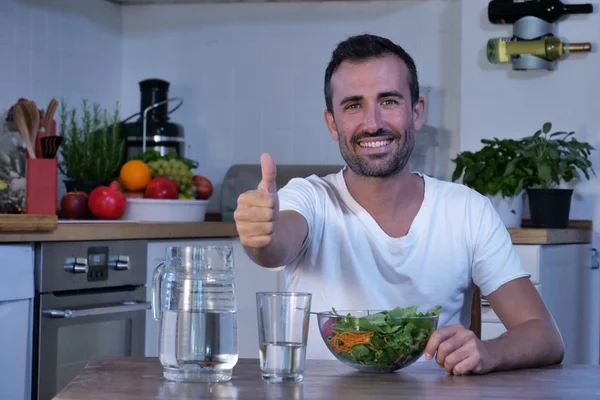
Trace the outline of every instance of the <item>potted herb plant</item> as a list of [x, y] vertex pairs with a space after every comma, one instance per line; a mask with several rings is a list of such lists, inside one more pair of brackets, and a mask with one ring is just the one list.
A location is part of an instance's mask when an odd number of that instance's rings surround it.
[[520, 159], [512, 164], [520, 166], [530, 172], [525, 181], [526, 190], [528, 198], [532, 225], [537, 228], [550, 228], [565, 229], [568, 225], [573, 189], [560, 187], [561, 183], [568, 183], [582, 178], [582, 174], [589, 181], [591, 172], [595, 175], [589, 156], [594, 148], [589, 143], [579, 141], [573, 137], [574, 132], [566, 132], [558, 131], [550, 134], [553, 125], [549, 122], [545, 122], [540, 130], [521, 140]]
[[[457, 181], [462, 175], [462, 183], [489, 198], [507, 228], [515, 228], [521, 226], [523, 211], [523, 198], [525, 183], [525, 179], [528, 175], [528, 171], [515, 162], [519, 155], [519, 141], [512, 139], [493, 139], [481, 139], [483, 146], [479, 151], [464, 151], [460, 153], [452, 160], [456, 166], [452, 176], [452, 181]], [[513, 166], [509, 172], [509, 166]]]
[[107, 110], [102, 110], [98, 104], [93, 104], [91, 109], [84, 98], [80, 118], [76, 108], [67, 109], [66, 101], [62, 101], [60, 116], [60, 133], [63, 139], [60, 149], [62, 161], [59, 165], [60, 170], [67, 178], [65, 185], [67, 191], [81, 191], [89, 193], [98, 186], [107, 184], [112, 180], [116, 178], [123, 160], [125, 143], [119, 132], [119, 104], [115, 106], [114, 114], [110, 117]]

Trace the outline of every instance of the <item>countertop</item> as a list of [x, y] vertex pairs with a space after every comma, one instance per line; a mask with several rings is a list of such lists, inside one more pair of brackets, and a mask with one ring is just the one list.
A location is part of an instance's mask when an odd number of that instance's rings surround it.
[[[115, 240], [140, 239], [180, 239], [203, 238], [237, 237], [235, 222], [220, 222], [220, 215], [211, 215], [209, 221], [194, 223], [165, 223], [121, 221], [71, 221], [59, 220], [54, 216], [0, 216], [0, 243], [66, 241]], [[568, 229], [536, 229], [528, 227], [528, 221], [524, 221], [522, 228], [508, 228], [513, 244], [548, 244], [591, 243], [592, 237], [592, 221], [576, 220], [570, 222]]]
[[390, 374], [373, 374], [361, 373], [336, 361], [306, 360], [304, 381], [299, 384], [268, 384], [263, 382], [260, 376], [258, 359], [241, 359], [234, 369], [233, 379], [225, 383], [176, 383], [166, 381], [162, 375], [162, 368], [157, 358], [123, 358], [111, 357], [93, 360], [54, 400], [93, 400], [190, 399], [274, 399], [297, 400], [301, 399], [320, 400], [394, 399], [463, 400], [487, 398], [520, 399], [597, 399], [600, 395], [600, 366], [556, 366], [538, 369], [530, 369], [477, 376], [451, 376], [433, 362], [418, 362], [401, 371]]
[[150, 239], [210, 238], [231, 237], [237, 236], [237, 231], [234, 223], [215, 221], [211, 221], [192, 223], [157, 223], [112, 221], [68, 222], [58, 221], [57, 227], [53, 230], [20, 232], [16, 231], [8, 232], [0, 232], [0, 243], [31, 242], [76, 241], [107, 240]]

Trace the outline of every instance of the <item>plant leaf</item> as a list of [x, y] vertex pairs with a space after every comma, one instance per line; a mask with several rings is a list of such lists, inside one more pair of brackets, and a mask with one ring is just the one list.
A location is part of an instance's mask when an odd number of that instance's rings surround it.
[[547, 122], [543, 124], [542, 130], [545, 134], [549, 133], [552, 128], [552, 126], [551, 122]]

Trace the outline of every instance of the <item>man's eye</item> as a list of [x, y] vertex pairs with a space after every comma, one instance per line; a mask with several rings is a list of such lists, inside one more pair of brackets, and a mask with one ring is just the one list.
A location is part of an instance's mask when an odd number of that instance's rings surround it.
[[351, 104], [347, 106], [346, 109], [348, 110], [357, 109], [359, 106], [359, 104]]
[[392, 99], [384, 99], [382, 103], [386, 105], [393, 105], [398, 104], [397, 101], [396, 101]]

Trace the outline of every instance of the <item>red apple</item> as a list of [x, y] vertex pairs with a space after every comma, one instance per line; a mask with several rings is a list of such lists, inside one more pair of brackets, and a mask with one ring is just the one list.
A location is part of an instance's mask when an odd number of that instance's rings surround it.
[[81, 219], [85, 218], [89, 215], [88, 200], [88, 195], [83, 192], [69, 192], [62, 196], [61, 203], [61, 214], [63, 218], [68, 219]]
[[213, 185], [211, 181], [207, 177], [199, 175], [194, 175], [192, 181], [196, 188], [196, 198], [201, 200], [205, 200], [210, 198], [213, 193]]
[[105, 220], [115, 220], [122, 217], [126, 209], [126, 198], [120, 191], [112, 189], [107, 186], [101, 186], [94, 189], [90, 194], [88, 202], [89, 209], [97, 218]]
[[165, 177], [157, 177], [152, 179], [146, 188], [144, 193], [144, 197], [152, 199], [178, 199], [178, 187], [176, 182]]

